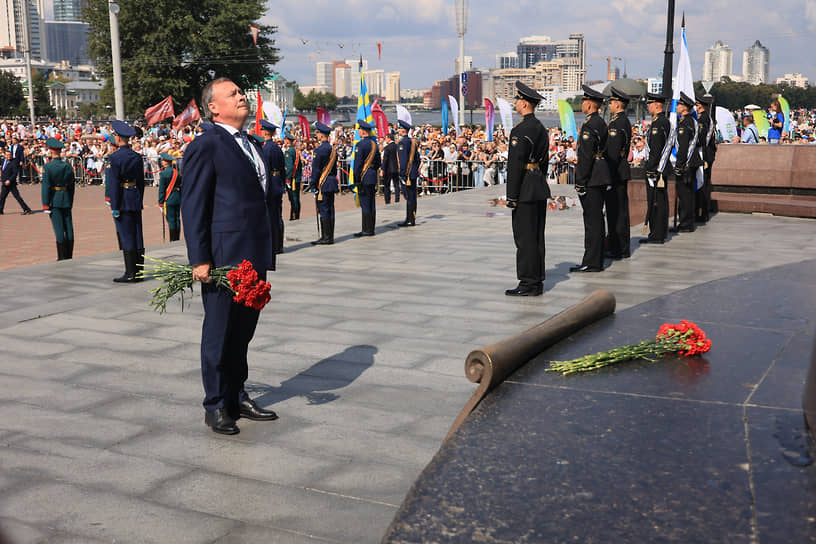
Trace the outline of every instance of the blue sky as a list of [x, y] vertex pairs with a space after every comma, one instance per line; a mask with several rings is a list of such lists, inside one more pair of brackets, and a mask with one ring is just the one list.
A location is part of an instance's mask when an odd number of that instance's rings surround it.
[[[458, 49], [453, 0], [269, 0], [267, 12], [261, 22], [278, 26], [277, 43], [283, 59], [275, 68], [285, 77], [302, 85], [313, 85], [315, 80], [314, 62], [357, 57], [361, 54], [369, 60], [369, 69], [400, 70], [402, 88], [429, 88], [435, 80], [452, 76]], [[470, 12], [465, 40], [466, 56], [473, 56], [474, 68], [493, 68], [497, 53], [514, 50], [520, 37], [531, 35], [549, 35], [553, 40], [566, 39], [571, 32], [584, 32], [588, 56], [615, 56], [624, 58], [629, 77], [656, 77], [662, 66], [665, 38], [667, 2], [663, 0], [587, 0], [572, 4], [580, 9], [570, 10], [555, 3], [538, 0], [515, 0], [511, 2], [469, 0]], [[811, 49], [816, 36], [816, 0], [778, 0], [771, 4], [754, 0], [710, 0], [706, 2], [676, 0], [675, 51], [679, 51], [680, 22], [684, 9], [694, 79], [701, 79], [704, 51], [720, 39], [734, 51], [734, 71], [741, 75], [742, 53], [757, 40], [770, 49], [771, 79], [793, 72], [801, 72], [816, 84], [816, 58]], [[606, 61], [592, 59], [589, 71], [590, 79], [605, 79]], [[383, 43], [382, 61], [377, 60], [377, 43]], [[616, 61], [623, 72], [623, 62]]]

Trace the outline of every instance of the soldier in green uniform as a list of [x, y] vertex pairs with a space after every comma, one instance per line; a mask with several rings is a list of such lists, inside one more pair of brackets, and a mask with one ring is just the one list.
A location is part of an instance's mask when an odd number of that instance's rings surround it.
[[285, 179], [287, 194], [290, 204], [290, 221], [299, 219], [301, 208], [300, 197], [302, 182], [302, 165], [300, 155], [297, 148], [294, 136], [288, 130], [285, 132], [286, 150], [284, 151], [285, 165]]
[[42, 189], [41, 189], [43, 209], [50, 217], [56, 238], [58, 260], [72, 259], [74, 243], [74, 234], [72, 220], [72, 209], [75, 187], [75, 179], [72, 168], [62, 160], [61, 155], [64, 144], [55, 138], [48, 138], [45, 143], [49, 150], [50, 160], [44, 167], [42, 178]]
[[171, 242], [179, 240], [181, 226], [180, 221], [181, 189], [182, 177], [173, 163], [175, 159], [173, 156], [165, 152], [160, 155], [163, 165], [163, 169], [160, 174], [158, 196], [158, 203], [163, 209], [163, 213], [166, 219]]

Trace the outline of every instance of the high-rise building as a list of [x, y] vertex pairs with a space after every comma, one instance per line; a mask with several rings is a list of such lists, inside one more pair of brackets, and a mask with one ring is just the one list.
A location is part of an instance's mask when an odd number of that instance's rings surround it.
[[[351, 71], [355, 76], [360, 77], [360, 56], [355, 59], [346, 59], [346, 63], [351, 67]], [[363, 73], [368, 69], [368, 59], [362, 59], [363, 63]]]
[[495, 68], [499, 69], [516, 68], [518, 67], [519, 58], [517, 52], [511, 51], [502, 54], [496, 55], [496, 63]]
[[68, 22], [46, 21], [43, 24], [46, 37], [46, 58], [51, 61], [57, 62], [65, 60], [74, 65], [91, 63], [87, 52], [87, 37], [89, 25], [82, 22]]
[[521, 38], [520, 42], [517, 47], [517, 60], [518, 68], [530, 68], [535, 64], [542, 61], [551, 61], [555, 54], [556, 47], [549, 36], [529, 36]]
[[11, 51], [13, 56], [22, 56], [27, 48], [25, 42], [24, 14], [23, 9], [28, 9], [31, 51], [31, 59], [44, 60], [44, 38], [42, 30], [42, 18], [36, 3], [26, 0], [2, 0], [0, 7], [0, 49], [5, 49]]
[[81, 8], [82, 0], [53, 0], [53, 16], [55, 21], [72, 22], [81, 22]]
[[385, 96], [385, 72], [381, 69], [371, 70], [365, 71], [365, 77], [368, 90], [371, 96]]
[[343, 63], [335, 66], [334, 71], [334, 79], [335, 83], [334, 90], [334, 94], [339, 98], [348, 97], [353, 96], [352, 87], [352, 82], [354, 79], [352, 75], [352, 68], [347, 64]]
[[392, 102], [399, 102], [400, 98], [400, 71], [393, 71], [386, 74], [386, 100]]
[[583, 33], [571, 33], [568, 39], [553, 42], [549, 36], [531, 36], [522, 38], [517, 48], [517, 68], [524, 69], [529, 69], [541, 62], [560, 61], [564, 64], [567, 75], [563, 87], [565, 91], [578, 91], [586, 81], [586, 45]]
[[334, 64], [331, 62], [316, 62], [315, 66], [316, 70], [316, 86], [324, 86], [331, 90], [332, 94], [334, 91]]
[[769, 83], [769, 62], [770, 54], [769, 49], [765, 47], [757, 40], [751, 47], [744, 51], [743, 56], [743, 77], [745, 82], [753, 84]]
[[712, 47], [706, 50], [704, 60], [702, 81], [709, 81], [718, 82], [724, 77], [731, 77], [733, 72], [733, 53], [731, 49], [721, 41], [718, 40]]
[[792, 87], [797, 87], [804, 88], [808, 87], [809, 82], [808, 78], [804, 76], [800, 73], [795, 73], [791, 74], [787, 73], [784, 76], [776, 79], [776, 85], [786, 85]]
[[[472, 69], [472, 63], [473, 65], [472, 57], [467, 55], [463, 58], [465, 59], [464, 66], [462, 71], [466, 72]], [[455, 68], [454, 73], [459, 74], [460, 72], [460, 61], [459, 57], [455, 57]]]

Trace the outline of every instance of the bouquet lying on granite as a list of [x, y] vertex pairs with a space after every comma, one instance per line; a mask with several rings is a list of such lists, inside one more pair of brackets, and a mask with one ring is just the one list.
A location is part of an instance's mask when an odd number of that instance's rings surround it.
[[547, 371], [560, 372], [564, 375], [594, 370], [620, 362], [635, 359], [643, 359], [654, 362], [665, 354], [674, 352], [688, 357], [704, 353], [710, 350], [712, 343], [706, 336], [703, 330], [693, 323], [682, 319], [680, 324], [673, 324], [665, 323], [659, 329], [655, 339], [613, 349], [567, 361], [551, 361]]
[[[231, 293], [235, 302], [259, 311], [271, 300], [270, 292], [272, 286], [267, 282], [259, 279], [258, 273], [254, 269], [251, 262], [245, 260], [237, 267], [223, 267], [210, 269], [210, 277], [216, 286]], [[138, 276], [147, 279], [161, 279], [161, 285], [151, 290], [152, 297], [151, 306], [157, 311], [164, 313], [169, 299], [180, 293], [183, 308], [184, 291], [189, 288], [191, 292], [194, 282], [192, 272], [193, 268], [189, 265], [144, 257], [155, 264], [139, 272]]]

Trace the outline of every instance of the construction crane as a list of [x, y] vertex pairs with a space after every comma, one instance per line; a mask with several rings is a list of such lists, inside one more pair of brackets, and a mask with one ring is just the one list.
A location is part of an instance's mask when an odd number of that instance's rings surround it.
[[607, 61], [607, 80], [611, 81], [615, 79], [615, 75], [612, 71], [611, 62], [613, 60], [624, 60], [620, 57], [610, 56], [598, 56], [596, 57], [587, 57], [590, 59], [599, 59]]

